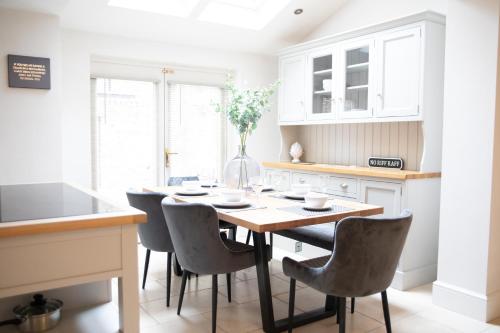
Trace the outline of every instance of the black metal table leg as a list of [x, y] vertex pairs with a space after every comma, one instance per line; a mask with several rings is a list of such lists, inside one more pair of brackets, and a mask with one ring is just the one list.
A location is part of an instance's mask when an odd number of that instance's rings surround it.
[[269, 333], [274, 333], [275, 331], [271, 288], [266, 247], [265, 233], [252, 232], [253, 236], [255, 251], [257, 275], [262, 322], [264, 332]]

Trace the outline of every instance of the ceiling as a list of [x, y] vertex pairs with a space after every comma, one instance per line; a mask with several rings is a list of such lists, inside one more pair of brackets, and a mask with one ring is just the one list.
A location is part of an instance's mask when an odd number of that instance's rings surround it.
[[[108, 0], [0, 0], [0, 7], [28, 10], [58, 15], [63, 28], [108, 34], [140, 39], [236, 51], [266, 54], [272, 54], [284, 47], [300, 42], [348, 0], [293, 0], [269, 23], [259, 30], [254, 30], [201, 21], [192, 16], [185, 18], [108, 6]], [[294, 15], [294, 10], [301, 7], [304, 12], [300, 15]]]

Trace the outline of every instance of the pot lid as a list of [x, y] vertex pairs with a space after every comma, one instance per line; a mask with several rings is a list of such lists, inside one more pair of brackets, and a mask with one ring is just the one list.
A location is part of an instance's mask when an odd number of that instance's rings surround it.
[[28, 305], [23, 305], [25, 306], [20, 305], [16, 306], [13, 310], [16, 315], [23, 317], [41, 315], [53, 312], [60, 309], [64, 303], [62, 301], [55, 299], [47, 299], [41, 294], [35, 294], [33, 297], [33, 301]]

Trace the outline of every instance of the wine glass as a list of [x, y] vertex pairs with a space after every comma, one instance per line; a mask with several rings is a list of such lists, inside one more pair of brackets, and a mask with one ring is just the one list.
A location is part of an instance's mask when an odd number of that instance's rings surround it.
[[260, 195], [262, 191], [264, 188], [264, 183], [263, 178], [259, 176], [255, 176], [250, 178], [250, 185], [252, 189], [256, 195], [257, 199], [257, 202], [260, 202]]

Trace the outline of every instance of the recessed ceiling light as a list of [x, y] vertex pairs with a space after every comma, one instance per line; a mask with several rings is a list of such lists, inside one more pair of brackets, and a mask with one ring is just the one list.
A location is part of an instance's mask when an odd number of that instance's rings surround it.
[[294, 12], [295, 15], [299, 15], [303, 13], [303, 9], [299, 8], [300, 9], [296, 9]]
[[150, 12], [159, 14], [168, 15], [186, 18], [190, 15], [194, 8], [199, 2], [201, 0], [130, 0], [109, 0], [108, 5], [111, 6], [118, 7], [135, 10]]

